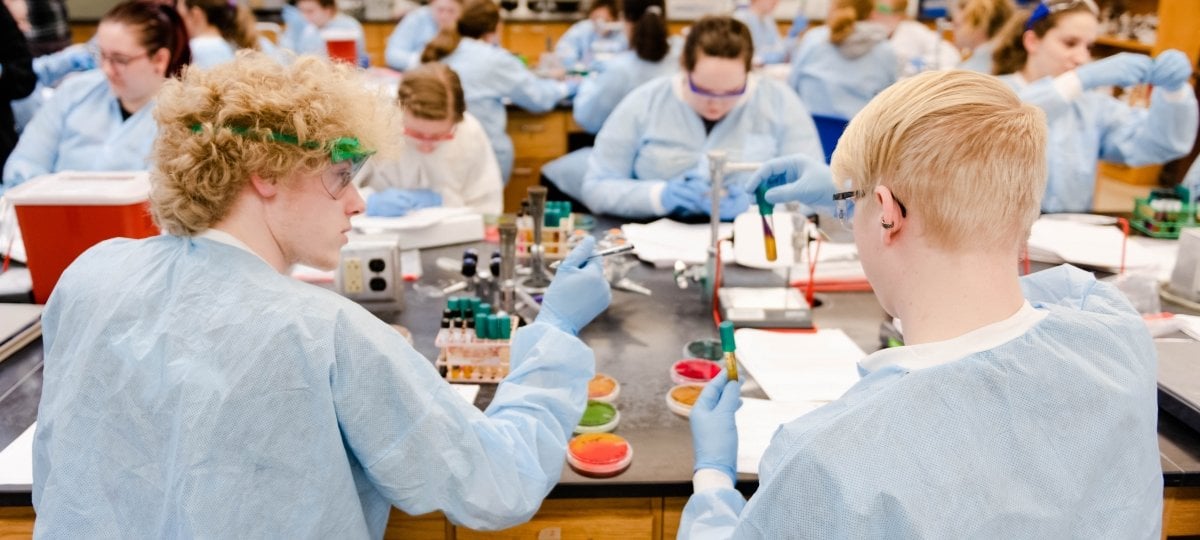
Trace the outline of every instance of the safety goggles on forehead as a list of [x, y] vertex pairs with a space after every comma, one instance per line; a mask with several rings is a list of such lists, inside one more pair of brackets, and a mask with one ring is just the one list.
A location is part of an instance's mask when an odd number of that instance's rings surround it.
[[408, 137], [418, 142], [435, 143], [448, 141], [454, 139], [456, 133], [457, 123], [449, 131], [441, 134], [431, 135], [413, 130], [407, 127], [403, 128], [403, 134]]
[[[301, 143], [297, 137], [293, 135], [270, 132], [259, 134], [252, 134], [248, 128], [237, 126], [222, 126], [239, 136], [248, 136], [252, 135], [266, 137], [271, 141], [294, 145], [309, 149], [328, 147], [331, 162], [336, 165], [346, 162], [350, 164], [348, 179], [335, 192], [326, 187], [327, 191], [336, 198], [345, 188], [368, 160], [376, 152], [363, 147], [358, 139], [354, 137], [339, 137], [323, 144], [315, 141], [309, 141]], [[191, 126], [191, 132], [198, 133], [202, 131], [202, 125], [195, 124]]]
[[[832, 197], [835, 204], [834, 217], [838, 219], [842, 226], [847, 230], [853, 230], [853, 218], [857, 199], [862, 198], [866, 194], [861, 190], [851, 190], [834, 193]], [[903, 218], [907, 216], [907, 210], [904, 204], [892, 194], [893, 199], [899, 207]], [[845, 188], [849, 188], [853, 185], [851, 180], [846, 180], [843, 184]]]
[[746, 92], [747, 85], [743, 84], [741, 88], [732, 92], [722, 93], [715, 93], [697, 86], [693, 82], [691, 74], [687, 74], [687, 81], [691, 92], [701, 97], [717, 99], [732, 99], [740, 97]]
[[1085, 6], [1094, 16], [1098, 16], [1100, 12], [1098, 7], [1094, 0], [1046, 0], [1039, 3], [1030, 16], [1025, 25], [1025, 30], [1032, 30], [1034, 25], [1040, 21], [1045, 19], [1051, 15], [1057, 13], [1081, 6]]

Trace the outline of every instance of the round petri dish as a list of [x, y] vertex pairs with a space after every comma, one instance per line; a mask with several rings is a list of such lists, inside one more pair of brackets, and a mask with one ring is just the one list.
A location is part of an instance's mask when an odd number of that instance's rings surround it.
[[671, 367], [671, 375], [672, 381], [676, 384], [683, 384], [696, 383], [700, 384], [707, 383], [720, 372], [721, 366], [719, 363], [707, 360], [695, 358], [690, 358], [675, 362]]
[[723, 354], [720, 341], [715, 339], [707, 338], [690, 341], [683, 348], [683, 356], [686, 358], [697, 358], [718, 361], [723, 359]]
[[622, 436], [610, 433], [585, 433], [572, 438], [568, 443], [567, 460], [572, 469], [584, 476], [597, 477], [610, 477], [619, 474], [629, 467], [634, 453], [631, 446]]
[[610, 432], [616, 428], [619, 423], [620, 417], [619, 411], [611, 404], [599, 401], [589, 401], [582, 418], [574, 430], [576, 434], [589, 433], [599, 433]]
[[690, 412], [701, 392], [703, 388], [703, 384], [682, 384], [674, 387], [666, 394], [666, 401], [669, 409], [673, 412], [681, 416], [686, 417], [690, 417]]
[[620, 384], [615, 378], [598, 372], [588, 385], [588, 396], [589, 400], [611, 403], [615, 402], [620, 392]]

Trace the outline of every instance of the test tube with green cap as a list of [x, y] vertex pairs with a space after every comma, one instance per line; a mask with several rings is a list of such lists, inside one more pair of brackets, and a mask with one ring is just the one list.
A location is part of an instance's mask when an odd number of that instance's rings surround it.
[[736, 347], [734, 336], [734, 324], [729, 321], [725, 321], [719, 324], [719, 329], [724, 359], [726, 365], [727, 379], [730, 381], [738, 381], [738, 372], [735, 353]]
[[766, 260], [774, 262], [777, 258], [777, 247], [772, 225], [773, 219], [774, 205], [766, 200], [765, 195], [770, 186], [764, 181], [758, 185], [755, 191], [755, 199], [762, 222]]

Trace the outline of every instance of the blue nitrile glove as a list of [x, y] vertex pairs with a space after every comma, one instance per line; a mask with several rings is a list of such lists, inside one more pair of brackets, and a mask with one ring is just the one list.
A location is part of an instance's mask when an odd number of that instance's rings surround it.
[[753, 174], [747, 184], [749, 190], [755, 190], [760, 183], [766, 183], [770, 188], [766, 194], [766, 200], [773, 204], [792, 202], [799, 202], [813, 208], [832, 208], [835, 186], [829, 166], [824, 162], [823, 157], [814, 157], [802, 154], [793, 154], [768, 160]]
[[707, 196], [708, 184], [698, 179], [680, 177], [667, 182], [661, 194], [661, 204], [668, 214], [676, 213], [685, 215], [708, 214], [709, 200]]
[[565, 83], [567, 90], [566, 98], [573, 98], [577, 94], [583, 78], [576, 76], [566, 77], [563, 82]]
[[1192, 73], [1192, 67], [1186, 54], [1178, 50], [1170, 49], [1161, 53], [1155, 58], [1147, 80], [1151, 84], [1169, 91], [1177, 90], [1183, 87], [1188, 81]]
[[1150, 57], [1142, 54], [1123, 52], [1078, 67], [1075, 71], [1084, 89], [1091, 89], [1103, 86], [1116, 86], [1125, 87], [1137, 85], [1146, 81], [1154, 62]]
[[803, 10], [798, 10], [792, 21], [791, 26], [787, 34], [787, 38], [793, 38], [804, 32], [807, 28], [808, 24], [808, 20]]
[[726, 474], [736, 483], [736, 470], [738, 439], [735, 420], [735, 413], [742, 403], [740, 392], [741, 386], [740, 381], [727, 381], [726, 371], [722, 369], [704, 388], [691, 409], [690, 422], [694, 453], [694, 471], [704, 468], [716, 469]]
[[433, 191], [425, 189], [407, 189], [390, 188], [373, 194], [368, 197], [366, 208], [367, 215], [372, 216], [392, 217], [401, 216], [418, 209], [442, 205], [442, 199], [441, 195]]
[[739, 215], [747, 210], [751, 201], [751, 196], [741, 187], [733, 183], [727, 183], [724, 196], [719, 200], [719, 218], [723, 221], [732, 221]]
[[541, 308], [535, 321], [552, 325], [568, 333], [574, 335], [607, 308], [611, 300], [611, 293], [609, 285], [604, 275], [602, 258], [592, 257], [595, 245], [595, 238], [587, 235], [562, 261], [553, 280], [543, 297]]

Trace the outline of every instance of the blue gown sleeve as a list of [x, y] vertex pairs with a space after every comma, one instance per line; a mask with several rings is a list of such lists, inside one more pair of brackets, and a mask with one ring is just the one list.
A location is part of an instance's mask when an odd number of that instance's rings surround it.
[[633, 87], [626, 81], [628, 74], [624, 70], [614, 69], [609, 69], [590, 75], [582, 82], [573, 101], [573, 114], [577, 123], [587, 131], [594, 134], [598, 132], [605, 121], [624, 96], [625, 92], [617, 90]]
[[400, 21], [388, 39], [385, 51], [385, 63], [391, 68], [402, 71], [416, 67], [419, 62], [419, 57], [426, 44], [418, 42], [418, 31], [422, 20], [420, 8], [418, 8]]
[[66, 86], [61, 89], [39, 109], [22, 133], [13, 151], [4, 166], [3, 183], [5, 189], [9, 189], [35, 177], [52, 172], [58, 157], [59, 146], [66, 117], [73, 109], [73, 92]]
[[689, 499], [683, 511], [677, 537], [681, 540], [720, 540], [732, 538], [740, 520], [740, 515], [746, 504], [742, 494], [733, 488], [722, 487], [693, 494]]
[[501, 529], [529, 520], [561, 475], [567, 439], [581, 416], [586, 403], [587, 383], [595, 372], [592, 352], [579, 340], [548, 325], [536, 323], [519, 330], [512, 341], [512, 371], [499, 386], [489, 408], [483, 413], [456, 395], [426, 359], [411, 349], [397, 333], [365, 315], [345, 313], [336, 332], [344, 338], [331, 378], [336, 413], [347, 445], [381, 494], [401, 510], [414, 515], [441, 509], [453, 523], [476, 529]]
[[569, 67], [583, 62], [587, 50], [593, 37], [592, 24], [590, 20], [586, 19], [573, 24], [563, 35], [555, 45], [554, 53], [562, 60], [565, 66]]
[[497, 77], [490, 83], [500, 86], [501, 93], [506, 96], [516, 105], [530, 112], [537, 113], [548, 112], [561, 100], [567, 96], [567, 85], [555, 80], [538, 77], [510, 54], [496, 55], [500, 59], [501, 67], [492, 71]]
[[594, 212], [635, 219], [655, 217], [661, 214], [658, 202], [653, 200], [661, 190], [667, 179], [634, 178], [634, 163], [639, 149], [642, 118], [644, 107], [641, 99], [624, 99], [614, 110], [597, 135], [582, 186], [583, 203]]
[[797, 154], [803, 154], [823, 160], [824, 154], [820, 139], [810, 113], [797, 95], [785, 88], [780, 89], [784, 91], [777, 92], [780, 104], [774, 109], [780, 112], [780, 120], [777, 124], [779, 147], [776, 157]]
[[1136, 166], [1165, 162], [1183, 156], [1191, 150], [1197, 134], [1198, 122], [1197, 102], [1194, 94], [1189, 89], [1184, 99], [1178, 100], [1167, 99], [1162, 88], [1155, 88], [1149, 109], [1133, 108], [1113, 98], [1103, 99], [1104, 109], [1101, 113], [1102, 130], [1100, 159]]

